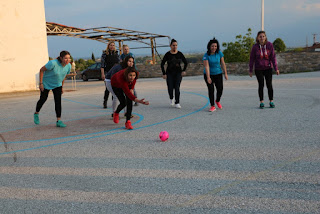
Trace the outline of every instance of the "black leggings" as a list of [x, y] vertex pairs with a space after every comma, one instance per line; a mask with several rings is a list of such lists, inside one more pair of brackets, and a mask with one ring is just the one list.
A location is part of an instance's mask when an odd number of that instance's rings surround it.
[[259, 85], [258, 92], [260, 100], [261, 101], [265, 100], [264, 99], [264, 79], [265, 77], [267, 88], [268, 88], [268, 92], [269, 100], [273, 100], [273, 95], [272, 78], [272, 69], [267, 69], [269, 70], [255, 70], [255, 74]]
[[[52, 89], [54, 96], [55, 107], [56, 117], [59, 118], [61, 117], [61, 99], [62, 91], [62, 87], [63, 86]], [[36, 108], [36, 112], [40, 112], [41, 109], [43, 105], [46, 101], [48, 97], [49, 91], [51, 90], [44, 89], [42, 92], [40, 89], [40, 98], [38, 102], [37, 103]]]
[[127, 106], [126, 119], [127, 121], [130, 120], [132, 112], [132, 105], [133, 101], [126, 96], [124, 92], [121, 88], [117, 88], [113, 87], [112, 88], [120, 103], [117, 108], [115, 112], [116, 113], [120, 113], [121, 110]]
[[169, 73], [168, 72], [166, 81], [167, 83], [168, 91], [170, 99], [173, 99], [173, 90], [175, 90], [175, 104], [181, 103], [180, 102], [180, 85], [182, 80], [182, 76], [180, 72], [172, 72], [174, 73]]
[[216, 101], [219, 103], [221, 98], [223, 90], [223, 83], [222, 74], [214, 75], [210, 75], [210, 77], [212, 81], [212, 82], [210, 85], [207, 81], [207, 77], [205, 73], [204, 76], [204, 78], [208, 88], [208, 94], [211, 106], [213, 106], [215, 105], [214, 94], [214, 84], [217, 90], [217, 95]]

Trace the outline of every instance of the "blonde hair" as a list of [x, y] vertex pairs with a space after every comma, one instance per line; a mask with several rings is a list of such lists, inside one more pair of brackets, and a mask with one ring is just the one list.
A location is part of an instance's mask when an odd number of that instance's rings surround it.
[[[109, 46], [113, 43], [115, 46], [115, 42], [113, 41], [109, 41], [109, 42], [106, 49], [106, 54], [109, 55], [109, 49], [110, 51]], [[116, 49], [116, 45], [114, 51], [118, 51]]]

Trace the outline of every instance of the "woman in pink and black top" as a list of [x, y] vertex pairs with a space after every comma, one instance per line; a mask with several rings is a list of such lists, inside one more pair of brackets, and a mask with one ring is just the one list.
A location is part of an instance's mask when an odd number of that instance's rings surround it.
[[252, 48], [250, 56], [250, 60], [249, 67], [250, 68], [249, 73], [250, 77], [252, 77], [253, 67], [255, 68], [255, 73], [259, 86], [258, 90], [259, 94], [260, 102], [260, 108], [264, 108], [264, 97], [263, 93], [264, 87], [264, 79], [266, 80], [266, 84], [268, 89], [268, 94], [270, 102], [270, 108], [274, 108], [275, 106], [273, 102], [273, 98], [272, 75], [272, 68], [276, 69], [275, 70], [277, 75], [280, 73], [278, 69], [275, 52], [272, 43], [268, 41], [266, 35], [265, 31], [259, 31], [256, 38], [256, 44]]
[[111, 81], [112, 88], [120, 103], [114, 113], [113, 119], [115, 123], [119, 123], [119, 114], [122, 109], [127, 106], [126, 121], [125, 125], [126, 129], [133, 129], [132, 125], [130, 120], [132, 111], [132, 101], [146, 105], [149, 105], [149, 102], [142, 99], [140, 100], [134, 96], [134, 92], [133, 92], [136, 81], [138, 77], [138, 71], [136, 71], [134, 67], [129, 67], [127, 68], [122, 70], [118, 72], [112, 76]]

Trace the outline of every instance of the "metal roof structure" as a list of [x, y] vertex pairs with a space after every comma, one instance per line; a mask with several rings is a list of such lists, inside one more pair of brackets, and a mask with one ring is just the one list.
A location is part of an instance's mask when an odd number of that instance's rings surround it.
[[[135, 47], [129, 49], [151, 48], [152, 56], [152, 60], [155, 64], [155, 53], [157, 47], [169, 47], [170, 38], [169, 36], [157, 34], [138, 31], [125, 29], [106, 26], [107, 27], [99, 27], [84, 29], [73, 27], [63, 25], [51, 22], [46, 22], [47, 30], [47, 36], [65, 36], [79, 38], [88, 39], [98, 41], [106, 44], [110, 41], [118, 42], [118, 47], [121, 54], [122, 50], [123, 42], [139, 42], [145, 45], [141, 47]], [[156, 38], [166, 38], [169, 42], [166, 44], [162, 44], [156, 45]]]

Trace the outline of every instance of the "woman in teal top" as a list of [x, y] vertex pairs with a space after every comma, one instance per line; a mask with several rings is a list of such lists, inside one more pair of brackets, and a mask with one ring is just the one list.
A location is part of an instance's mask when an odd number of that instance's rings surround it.
[[[225, 79], [228, 80], [228, 77], [226, 67], [224, 60], [224, 56], [222, 52], [220, 51], [219, 42], [214, 38], [210, 40], [207, 46], [207, 53], [205, 53], [203, 57], [204, 71], [204, 79], [206, 83], [208, 88], [208, 92], [211, 106], [209, 110], [211, 112], [212, 112], [216, 110], [215, 105], [216, 102], [218, 108], [222, 110], [222, 106], [220, 102], [223, 90], [223, 83], [222, 74], [224, 70]], [[214, 100], [214, 85], [215, 85], [217, 92], [216, 100]]]
[[70, 61], [70, 53], [67, 51], [61, 51], [59, 56], [56, 60], [51, 60], [44, 66], [40, 70], [39, 80], [40, 98], [36, 106], [36, 110], [34, 114], [34, 124], [40, 124], [39, 117], [39, 112], [46, 101], [47, 100], [49, 91], [52, 90], [54, 95], [55, 107], [56, 115], [57, 119], [56, 126], [59, 127], [66, 127], [66, 125], [60, 120], [61, 116], [61, 96], [63, 92], [63, 85], [66, 75], [70, 73], [71, 68]]

